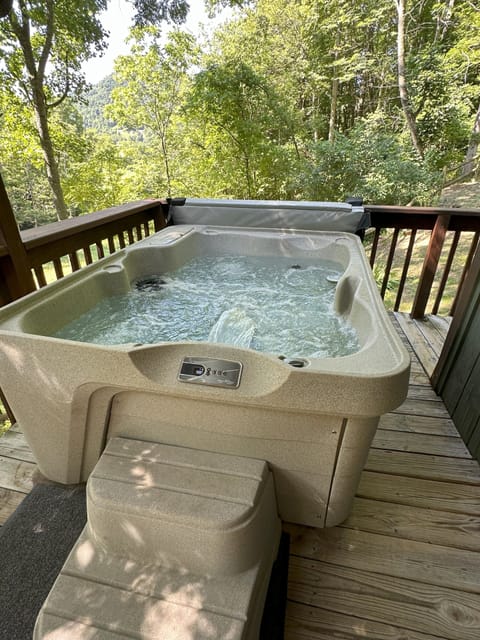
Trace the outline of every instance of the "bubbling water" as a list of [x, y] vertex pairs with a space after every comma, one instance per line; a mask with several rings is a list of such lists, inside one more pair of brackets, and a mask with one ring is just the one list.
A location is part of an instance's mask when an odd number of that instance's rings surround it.
[[343, 271], [340, 264], [330, 261], [299, 263], [290, 258], [230, 257], [196, 257], [177, 270], [139, 279], [128, 293], [107, 298], [56, 333], [55, 337], [104, 345], [190, 341], [206, 341], [224, 343], [290, 357], [335, 357], [348, 355], [358, 351], [359, 345], [355, 330], [334, 312], [335, 286]]

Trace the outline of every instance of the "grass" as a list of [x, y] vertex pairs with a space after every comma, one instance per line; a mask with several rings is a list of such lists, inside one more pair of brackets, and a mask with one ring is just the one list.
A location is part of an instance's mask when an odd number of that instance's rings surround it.
[[11, 427], [11, 423], [7, 416], [5, 408], [1, 402], [0, 403], [0, 438]]

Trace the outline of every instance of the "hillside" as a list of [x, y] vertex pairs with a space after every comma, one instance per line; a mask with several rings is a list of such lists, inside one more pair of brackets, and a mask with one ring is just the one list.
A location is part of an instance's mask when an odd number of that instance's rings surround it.
[[444, 189], [441, 196], [439, 203], [442, 206], [449, 207], [475, 209], [480, 209], [480, 180], [471, 182], [453, 185]]
[[95, 129], [101, 132], [107, 132], [114, 127], [114, 122], [104, 117], [104, 109], [107, 104], [111, 102], [111, 93], [115, 85], [112, 73], [96, 84], [92, 86], [90, 90], [86, 93], [84, 101], [77, 105], [83, 119], [85, 129]]

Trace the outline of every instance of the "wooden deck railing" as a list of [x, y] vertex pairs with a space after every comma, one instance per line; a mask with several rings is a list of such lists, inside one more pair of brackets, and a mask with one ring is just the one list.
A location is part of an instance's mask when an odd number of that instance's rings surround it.
[[[145, 237], [165, 226], [164, 208], [165, 204], [159, 200], [132, 203], [32, 229], [22, 231], [20, 235], [22, 247], [13, 249], [0, 242], [0, 278], [6, 285], [0, 291], [0, 306], [19, 296], [14, 294], [14, 288], [7, 285], [12, 277], [12, 263], [23, 260], [35, 276], [29, 289], [45, 286], [50, 281], [60, 279], [69, 272], [74, 271]], [[14, 250], [18, 250], [19, 255], [13, 255]]]
[[[480, 231], [480, 210], [369, 205], [365, 209], [371, 214], [372, 233], [366, 235], [365, 246], [370, 256], [370, 263], [377, 278], [382, 298], [388, 293], [393, 302], [393, 309], [407, 311], [415, 318], [421, 318], [427, 313], [437, 314], [444, 299], [447, 284], [450, 291], [449, 295], [452, 301], [442, 312], [446, 315], [454, 315], [460, 291], [479, 243]], [[422, 268], [417, 274], [415, 270], [419, 254], [422, 258]], [[406, 295], [407, 284], [414, 294]]]

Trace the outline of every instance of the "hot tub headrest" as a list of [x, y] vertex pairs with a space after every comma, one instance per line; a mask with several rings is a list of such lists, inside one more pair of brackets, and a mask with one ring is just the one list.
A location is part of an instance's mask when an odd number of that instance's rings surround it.
[[316, 202], [227, 200], [187, 199], [184, 205], [171, 202], [169, 214], [174, 224], [199, 224], [204, 225], [279, 228], [284, 228], [323, 231], [344, 231], [354, 233], [370, 227], [369, 215], [364, 212], [361, 199], [352, 199], [347, 203], [333, 202]]

